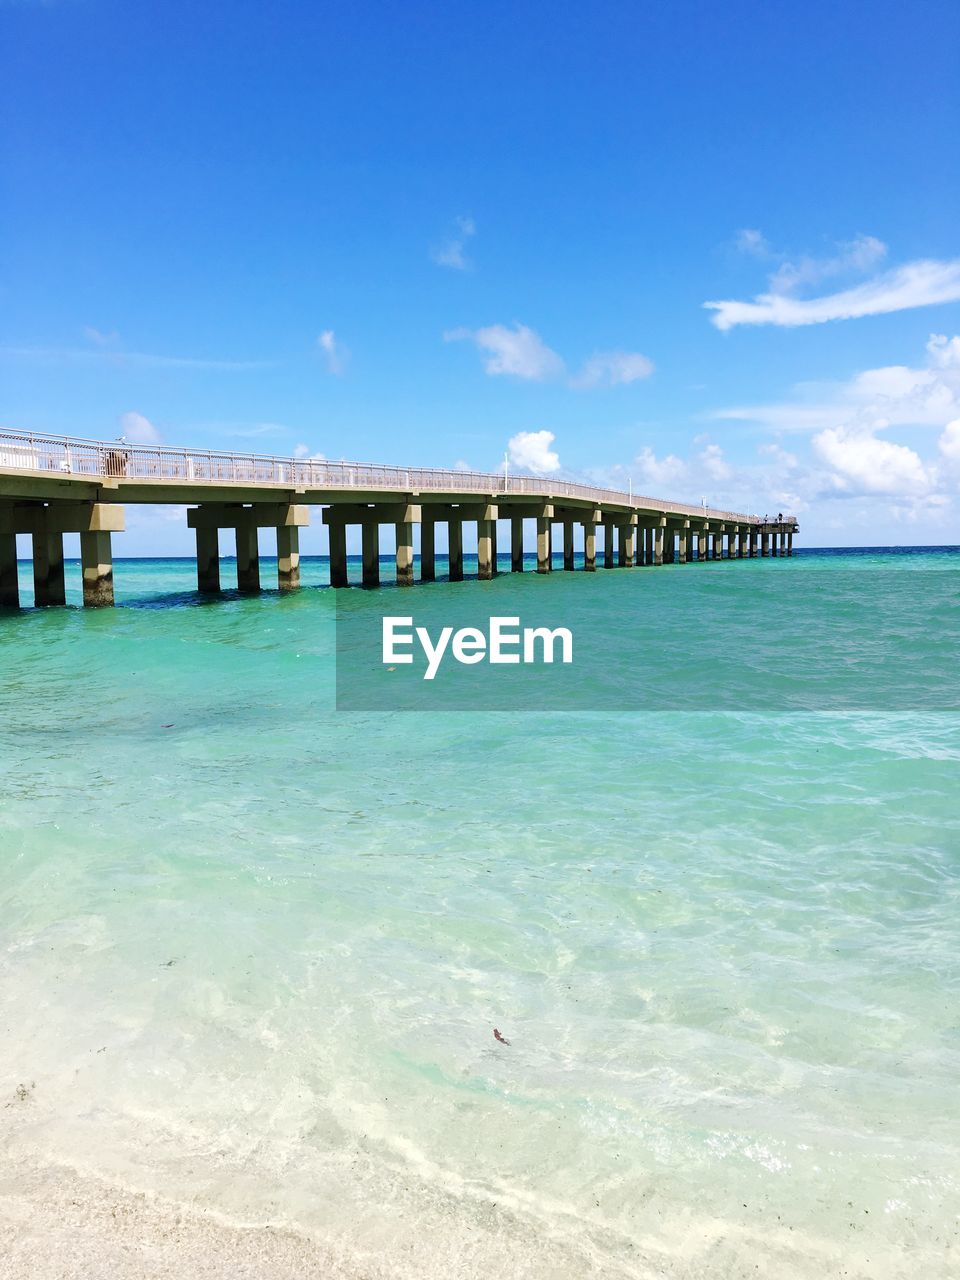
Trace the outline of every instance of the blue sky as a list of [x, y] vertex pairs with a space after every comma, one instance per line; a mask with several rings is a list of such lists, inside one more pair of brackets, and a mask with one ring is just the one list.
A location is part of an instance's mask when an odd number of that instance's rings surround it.
[[[737, 509], [797, 511], [807, 545], [960, 542], [960, 339], [960, 292], [958, 7], [951, 3], [671, 3], [298, 4], [0, 0], [0, 427], [110, 438], [119, 435], [229, 449], [494, 469], [509, 448], [514, 464]], [[140, 551], [189, 549], [181, 523], [140, 512], [124, 547]]]

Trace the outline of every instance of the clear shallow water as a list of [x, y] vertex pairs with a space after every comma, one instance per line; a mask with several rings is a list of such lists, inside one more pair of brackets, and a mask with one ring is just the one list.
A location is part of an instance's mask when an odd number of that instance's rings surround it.
[[[812, 555], [769, 561], [416, 587], [442, 604], [483, 589], [493, 612], [531, 591], [550, 603], [588, 599], [599, 632], [633, 638], [637, 676], [691, 696], [622, 712], [334, 712], [334, 593], [327, 590], [198, 604], [189, 561], [118, 562], [116, 611], [49, 610], [0, 616], [0, 850], [0, 1093], [0, 1127], [11, 1168], [46, 1162], [249, 1224], [279, 1223], [326, 1245], [346, 1274], [584, 1276], [945, 1276], [953, 1271], [960, 1206], [960, 800], [960, 722], [955, 711], [959, 553]], [[792, 621], [781, 648], [783, 667], [819, 669], [826, 700], [798, 702], [762, 653], [793, 583], [805, 599], [805, 628]], [[326, 566], [305, 562], [305, 583], [323, 581]], [[862, 619], [875, 622], [866, 655]]]

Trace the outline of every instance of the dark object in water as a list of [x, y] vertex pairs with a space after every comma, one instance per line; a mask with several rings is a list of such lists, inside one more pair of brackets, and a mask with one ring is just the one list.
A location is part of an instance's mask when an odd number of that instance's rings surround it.
[[509, 1046], [510, 1041], [505, 1038], [497, 1028], [494, 1028], [493, 1033], [495, 1038], [498, 1042]]

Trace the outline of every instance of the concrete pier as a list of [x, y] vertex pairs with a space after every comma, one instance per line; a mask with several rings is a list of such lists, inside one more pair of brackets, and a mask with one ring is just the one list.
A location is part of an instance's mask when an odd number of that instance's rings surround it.
[[630, 568], [635, 567], [636, 561], [636, 523], [629, 523], [622, 526], [620, 530], [623, 558], [622, 562], [624, 566]]
[[373, 588], [379, 586], [380, 580], [379, 557], [379, 523], [373, 518], [365, 519], [361, 526], [362, 574], [362, 585], [366, 588]]
[[492, 553], [492, 535], [491, 528], [493, 521], [487, 517], [477, 519], [478, 571], [478, 577], [482, 580], [490, 580], [493, 576]]
[[329, 553], [331, 586], [337, 588], [345, 588], [348, 584], [348, 577], [346, 543], [346, 529], [343, 522], [330, 522], [329, 527]]
[[421, 582], [434, 582], [436, 577], [435, 564], [435, 523], [433, 517], [428, 513], [428, 509], [424, 509], [421, 522], [420, 535], [421, 542], [420, 551], [420, 576]]
[[17, 556], [16, 533], [0, 530], [0, 608], [19, 608], [19, 588]]
[[522, 572], [524, 520], [536, 520], [537, 572], [550, 573], [554, 523], [562, 526], [563, 570], [574, 568], [576, 525], [583, 527], [585, 572], [597, 570], [596, 526], [604, 527], [603, 565], [608, 568], [758, 556], [792, 556], [795, 518], [774, 519], [652, 499], [553, 478], [381, 467], [319, 459], [280, 459], [128, 445], [120, 454], [114, 444], [77, 441], [0, 432], [0, 607], [18, 607], [17, 534], [31, 537], [36, 602], [53, 606], [66, 600], [63, 534], [80, 534], [84, 602], [92, 607], [113, 602], [112, 533], [123, 531], [123, 503], [185, 505], [196, 540], [198, 588], [213, 595], [221, 590], [219, 532], [229, 529], [236, 541], [239, 590], [254, 592], [260, 588], [259, 529], [273, 528], [276, 538], [279, 589], [286, 592], [300, 586], [300, 528], [308, 524], [308, 503], [321, 507], [329, 536], [331, 586], [347, 586], [347, 526], [359, 528], [364, 586], [378, 586], [380, 526], [393, 524], [396, 545], [396, 581], [409, 587], [416, 577], [415, 524], [420, 524], [419, 577], [426, 583], [436, 578], [436, 524], [447, 523], [451, 581], [463, 579], [463, 521], [477, 523], [478, 577], [496, 576], [498, 520], [510, 521], [510, 569]]
[[237, 525], [235, 529], [237, 574], [237, 584], [239, 592], [252, 594], [260, 591], [260, 579], [258, 530], [255, 524], [245, 522]]
[[282, 591], [290, 591], [299, 588], [300, 582], [299, 528], [295, 526], [286, 526], [277, 528], [278, 587]]
[[434, 582], [436, 577], [435, 562], [435, 524], [433, 518], [425, 510], [420, 527], [420, 582]]
[[80, 533], [83, 602], [86, 607], [112, 606], [114, 602], [113, 565], [110, 533], [104, 531], [89, 531]]
[[511, 571], [515, 573], [523, 572], [523, 518], [514, 514], [511, 518]]
[[574, 540], [574, 527], [572, 517], [565, 517], [563, 523], [563, 567], [565, 571], [573, 571], [575, 563]]
[[412, 521], [401, 521], [395, 523], [396, 540], [396, 580], [398, 585], [411, 587], [414, 583], [414, 546], [413, 525]]
[[450, 581], [463, 581], [462, 519], [451, 516], [448, 520], [448, 559], [449, 571], [448, 575]]
[[62, 534], [45, 530], [32, 534], [35, 606], [53, 606], [65, 604], [65, 586], [63, 540]]
[[583, 522], [584, 550], [584, 570], [593, 573], [596, 569], [596, 523], [593, 519]]
[[68, 532], [80, 534], [83, 595], [84, 604], [91, 607], [114, 604], [111, 533], [124, 531], [124, 509], [118, 505], [93, 502], [63, 501], [46, 503], [36, 500], [0, 501], [0, 603], [5, 607], [18, 607], [19, 595], [16, 556], [16, 534], [29, 534], [31, 539], [35, 604], [39, 606], [63, 606], [66, 601], [63, 535]]
[[199, 527], [195, 529], [197, 556], [198, 590], [203, 593], [219, 593], [221, 589], [219, 549], [219, 537], [217, 528], [205, 528]]
[[221, 591], [219, 552], [219, 530], [234, 530], [236, 548], [238, 589], [245, 594], [260, 591], [259, 528], [275, 528], [277, 538], [278, 584], [281, 590], [292, 590], [299, 586], [299, 528], [307, 525], [309, 518], [306, 506], [286, 503], [263, 502], [246, 505], [241, 503], [204, 503], [187, 511], [187, 526], [195, 530], [197, 550], [197, 575], [199, 591], [210, 595]]
[[552, 568], [552, 514], [537, 516], [537, 572], [541, 574], [551, 572]]

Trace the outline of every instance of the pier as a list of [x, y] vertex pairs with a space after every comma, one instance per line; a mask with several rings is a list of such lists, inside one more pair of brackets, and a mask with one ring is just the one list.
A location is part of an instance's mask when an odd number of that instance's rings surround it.
[[276, 531], [279, 590], [292, 591], [300, 586], [300, 530], [310, 524], [310, 507], [319, 508], [329, 539], [330, 586], [347, 587], [347, 527], [360, 528], [363, 587], [380, 585], [380, 528], [394, 528], [396, 584], [411, 587], [417, 580], [414, 529], [420, 527], [419, 582], [436, 579], [436, 525], [446, 525], [449, 579], [463, 580], [463, 523], [476, 524], [479, 580], [497, 575], [500, 533], [509, 527], [510, 571], [524, 571], [524, 529], [536, 530], [536, 573], [553, 572], [554, 547], [562, 548], [563, 571], [573, 571], [578, 533], [585, 571], [792, 555], [797, 523], [793, 516], [773, 520], [540, 477], [274, 457], [0, 432], [0, 608], [19, 608], [16, 535], [30, 535], [36, 606], [65, 604], [64, 533], [79, 533], [84, 606], [113, 605], [113, 535], [123, 533], [125, 504], [187, 506], [187, 526], [195, 531], [198, 591], [213, 595], [220, 591], [219, 533], [228, 529], [235, 537], [239, 591], [256, 593], [261, 587], [259, 536], [262, 528]]

